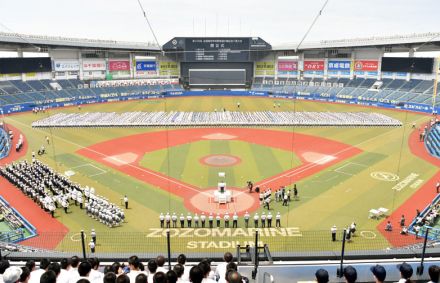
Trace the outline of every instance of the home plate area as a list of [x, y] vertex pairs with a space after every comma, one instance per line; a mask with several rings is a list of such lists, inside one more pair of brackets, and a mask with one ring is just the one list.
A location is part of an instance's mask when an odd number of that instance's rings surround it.
[[224, 204], [220, 204], [214, 201], [214, 192], [217, 190], [205, 190], [196, 194], [189, 200], [191, 206], [195, 208], [199, 213], [203, 212], [206, 214], [213, 212], [223, 214], [227, 212], [232, 215], [235, 212], [239, 214], [244, 214], [247, 210], [252, 211], [254, 206], [258, 205], [258, 194], [252, 194], [244, 193], [244, 191], [232, 188], [227, 189], [232, 192], [232, 202]]

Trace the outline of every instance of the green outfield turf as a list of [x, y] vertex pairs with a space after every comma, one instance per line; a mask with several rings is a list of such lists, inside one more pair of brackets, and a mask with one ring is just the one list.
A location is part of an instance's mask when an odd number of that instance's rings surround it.
[[[71, 206], [73, 212], [67, 215], [57, 211], [57, 218], [72, 231], [58, 246], [58, 250], [78, 250], [77, 233], [82, 229], [88, 231], [94, 227], [101, 236], [98, 251], [136, 252], [143, 251], [160, 252], [165, 246], [163, 231], [156, 230], [159, 226], [159, 213], [164, 212], [188, 213], [183, 199], [174, 195], [75, 153], [79, 149], [104, 141], [134, 134], [167, 129], [115, 128], [94, 129], [90, 128], [34, 129], [30, 127], [31, 122], [59, 112], [112, 111], [116, 112], [137, 111], [210, 111], [223, 108], [235, 111], [237, 102], [241, 104], [240, 111], [270, 110], [277, 111], [374, 111], [399, 119], [405, 126], [397, 128], [280, 128], [276, 130], [300, 133], [322, 137], [355, 146], [364, 152], [297, 182], [300, 198], [284, 208], [279, 202], [273, 204], [271, 213], [282, 212], [282, 226], [287, 229], [280, 232], [264, 232], [263, 242], [270, 243], [273, 251], [337, 250], [341, 244], [330, 242], [329, 228], [335, 224], [341, 230], [353, 221], [357, 222], [359, 234], [350, 245], [349, 250], [382, 249], [391, 246], [375, 228], [380, 221], [368, 218], [368, 211], [373, 208], [386, 207], [392, 211], [398, 207], [438, 171], [436, 167], [412, 154], [407, 143], [413, 121], [419, 126], [430, 118], [419, 114], [353, 106], [266, 98], [207, 97], [162, 99], [91, 105], [85, 106], [80, 110], [73, 108], [58, 109], [38, 114], [27, 113], [6, 117], [5, 121], [20, 129], [26, 135], [30, 147], [27, 158], [43, 144], [45, 136], [49, 136], [52, 142], [47, 148], [48, 154], [40, 158], [59, 172], [74, 171], [73, 180], [96, 188], [98, 194], [103, 195], [119, 205], [124, 194], [130, 198], [130, 209], [126, 211], [127, 222], [120, 227], [111, 229], [88, 217], [75, 206]], [[221, 167], [230, 177], [229, 181], [232, 186], [243, 187], [248, 179], [260, 180], [301, 164], [299, 158], [290, 152], [238, 141], [199, 141], [145, 154], [139, 164], [145, 167], [202, 188], [214, 187], [218, 180], [217, 176], [218, 168], [206, 166], [199, 162], [200, 158], [212, 154], [230, 154], [240, 158], [242, 162], [231, 167]], [[252, 239], [253, 231], [227, 232], [221, 229], [214, 233], [202, 231], [172, 232], [176, 249], [186, 252], [221, 251], [234, 249], [237, 242], [243, 243]], [[392, 188], [400, 181], [389, 182], [382, 180], [377, 172], [395, 173], [402, 180], [410, 176], [414, 177], [413, 181], [399, 191]], [[280, 103], [281, 107], [274, 109], [273, 103]], [[245, 225], [240, 219], [240, 228]]]

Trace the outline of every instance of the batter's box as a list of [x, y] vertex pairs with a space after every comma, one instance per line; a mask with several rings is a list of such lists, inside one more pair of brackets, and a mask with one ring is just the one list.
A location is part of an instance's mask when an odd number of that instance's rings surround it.
[[87, 163], [85, 164], [73, 167], [68, 171], [76, 171], [81, 173], [89, 177], [92, 177], [101, 175], [107, 173], [107, 171], [100, 168], [90, 163]]
[[335, 172], [346, 175], [353, 176], [364, 170], [364, 169], [368, 167], [368, 166], [362, 164], [350, 162], [349, 162], [334, 170]]

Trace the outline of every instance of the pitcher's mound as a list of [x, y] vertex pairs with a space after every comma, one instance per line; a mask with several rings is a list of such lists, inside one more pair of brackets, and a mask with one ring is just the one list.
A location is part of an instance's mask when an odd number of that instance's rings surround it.
[[216, 167], [223, 167], [232, 166], [237, 164], [241, 162], [241, 159], [235, 156], [231, 155], [226, 155], [220, 154], [222, 155], [209, 155], [204, 157], [199, 160], [199, 162], [205, 165]]

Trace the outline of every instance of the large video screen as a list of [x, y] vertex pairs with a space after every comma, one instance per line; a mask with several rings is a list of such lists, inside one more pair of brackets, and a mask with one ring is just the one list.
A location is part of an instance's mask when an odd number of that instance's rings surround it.
[[51, 58], [47, 57], [33, 57], [29, 58], [0, 58], [0, 73], [3, 74], [19, 73], [42, 72], [52, 72], [52, 67]]
[[382, 60], [381, 71], [386, 72], [396, 72], [419, 73], [424, 73], [429, 74], [433, 72], [433, 68], [434, 58], [419, 58], [397, 57], [383, 57]]
[[245, 85], [246, 81], [246, 69], [189, 69], [189, 84], [192, 86], [210, 86], [227, 85], [234, 86]]

